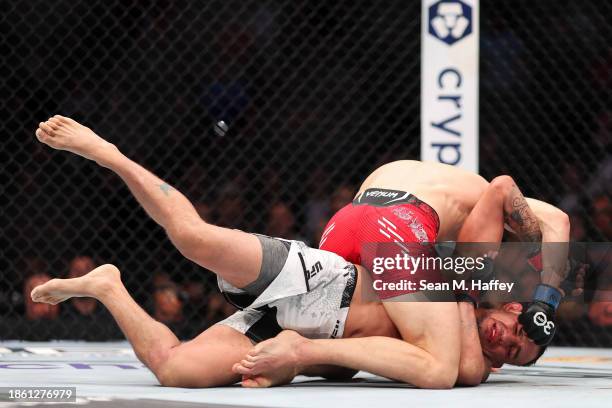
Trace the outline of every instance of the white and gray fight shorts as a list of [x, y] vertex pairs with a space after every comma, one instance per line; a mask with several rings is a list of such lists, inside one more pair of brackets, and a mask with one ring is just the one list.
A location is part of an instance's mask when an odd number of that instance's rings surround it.
[[293, 330], [308, 338], [338, 338], [342, 337], [349, 308], [357, 281], [357, 271], [354, 265], [336, 254], [326, 251], [311, 248], [300, 241], [291, 241], [257, 235], [262, 245], [263, 253], [262, 269], [258, 281], [242, 289], [237, 288], [218, 277], [219, 288], [229, 302], [241, 309], [221, 322], [217, 323], [229, 326], [244, 334], [254, 342], [258, 342], [274, 337], [284, 329]]

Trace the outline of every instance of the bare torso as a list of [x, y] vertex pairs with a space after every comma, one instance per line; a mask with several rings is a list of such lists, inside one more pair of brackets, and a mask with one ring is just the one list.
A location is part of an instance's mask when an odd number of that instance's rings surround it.
[[401, 337], [395, 326], [387, 314], [381, 301], [372, 301], [368, 300], [376, 297], [370, 285], [363, 283], [368, 281], [367, 272], [362, 266], [356, 265], [358, 272], [357, 284], [351, 302], [350, 307], [345, 326], [343, 337], [348, 338], [372, 336], [382, 336], [396, 338]]
[[405, 160], [392, 162], [380, 167], [370, 174], [360, 187], [358, 194], [369, 188], [381, 188], [399, 190], [409, 192], [428, 204], [435, 209], [440, 219], [440, 228], [437, 240], [455, 240], [461, 226], [488, 184], [484, 178], [474, 173], [453, 166], [436, 163]]
[[[398, 190], [409, 192], [435, 209], [440, 219], [440, 228], [437, 240], [455, 240], [464, 221], [488, 185], [487, 181], [477, 174], [455, 167], [443, 164], [407, 160], [392, 162], [382, 166], [369, 175], [360, 187], [358, 195], [369, 188], [380, 188]], [[365, 268], [358, 266], [358, 283], [353, 297], [345, 326], [344, 337], [383, 336], [400, 338], [400, 335], [388, 316], [381, 302], [365, 301], [372, 298], [363, 292], [372, 289], [362, 283], [367, 279]]]

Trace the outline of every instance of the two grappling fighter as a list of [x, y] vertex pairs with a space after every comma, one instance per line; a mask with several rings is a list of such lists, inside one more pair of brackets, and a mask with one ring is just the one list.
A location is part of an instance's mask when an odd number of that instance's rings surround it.
[[[181, 343], [167, 327], [153, 319], [135, 303], [122, 284], [118, 269], [107, 264], [78, 279], [55, 279], [32, 290], [33, 300], [55, 304], [74, 296], [95, 297], [108, 308], [142, 362], [150, 368], [163, 386], [206, 387], [235, 383], [242, 378], [244, 386], [264, 386], [289, 381], [296, 374], [332, 376], [351, 374], [353, 370], [362, 370], [427, 388], [448, 388], [458, 383], [478, 384], [487, 376], [490, 366], [529, 363], [539, 356], [544, 348], [528, 338], [519, 320], [521, 305], [513, 302], [495, 310], [475, 309], [471, 302], [364, 302], [365, 285], [356, 285], [366, 274], [363, 268], [330, 252], [310, 248], [300, 242], [277, 239], [214, 226], [203, 221], [185, 196], [128, 158], [114, 146], [74, 120], [56, 115], [40, 125], [36, 137], [53, 148], [71, 151], [117, 173], [150, 216], [164, 229], [181, 254], [217, 274], [221, 291], [244, 308], [188, 342]], [[371, 238], [368, 225], [378, 221], [369, 213], [382, 212], [395, 227], [394, 232], [405, 240], [437, 240], [500, 241], [505, 217], [516, 233], [531, 240], [539, 238], [539, 228], [545, 241], [566, 242], [570, 231], [566, 216], [553, 207], [537, 202], [531, 211], [509, 177], [490, 184], [479, 176], [446, 166], [414, 162], [396, 162], [378, 169], [366, 180], [352, 207], [343, 208], [330, 222], [322, 245], [358, 263], [358, 246], [343, 247], [334, 236], [361, 222], [365, 229], [356, 231], [353, 242]], [[411, 192], [396, 203], [373, 203], [363, 196], [371, 188]], [[544, 253], [544, 264], [550, 271], [552, 286], [562, 267], [561, 256]], [[544, 297], [530, 306], [547, 309], [550, 291], [544, 290]]]

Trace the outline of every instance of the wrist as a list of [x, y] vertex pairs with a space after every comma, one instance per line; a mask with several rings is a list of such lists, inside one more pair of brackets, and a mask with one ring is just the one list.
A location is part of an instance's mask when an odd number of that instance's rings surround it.
[[313, 340], [305, 338], [295, 347], [295, 359], [294, 364], [298, 373], [302, 373], [310, 366], [315, 364], [314, 359], [316, 345]]
[[553, 308], [553, 311], [557, 309], [561, 300], [562, 294], [558, 288], [545, 284], [540, 284], [536, 286], [536, 288], [533, 297], [534, 301], [542, 302], [548, 305]]
[[545, 285], [557, 288], [561, 285], [562, 280], [562, 273], [556, 269], [551, 267], [545, 267], [541, 272], [541, 282]]

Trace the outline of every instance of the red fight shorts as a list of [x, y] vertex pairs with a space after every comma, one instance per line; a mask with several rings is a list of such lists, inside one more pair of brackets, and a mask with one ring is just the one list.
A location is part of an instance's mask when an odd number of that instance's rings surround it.
[[[336, 253], [350, 262], [363, 265], [370, 271], [373, 280], [379, 280], [387, 284], [383, 286], [379, 283], [374, 289], [381, 300], [419, 291], [418, 286], [422, 279], [429, 283], [444, 282], [439, 273], [429, 268], [414, 267], [415, 263], [411, 263], [412, 268], [408, 267], [405, 262], [399, 267], [380, 267], [381, 259], [401, 257], [405, 259], [404, 254], [414, 259], [436, 257], [434, 246], [439, 228], [439, 218], [435, 210], [427, 204], [407, 192], [383, 189], [368, 189], [356, 197], [354, 201], [341, 209], [330, 219], [321, 237], [320, 249]], [[405, 284], [407, 281], [414, 282], [410, 288]], [[403, 287], [397, 286], [399, 282], [404, 282]]]

